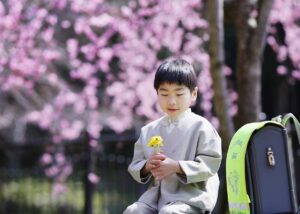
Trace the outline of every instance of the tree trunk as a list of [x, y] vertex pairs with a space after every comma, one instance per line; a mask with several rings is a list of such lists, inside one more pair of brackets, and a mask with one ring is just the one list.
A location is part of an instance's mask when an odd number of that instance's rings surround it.
[[[211, 64], [211, 68], [210, 68], [213, 81], [214, 97], [214, 104], [215, 112], [220, 122], [220, 135], [222, 139], [223, 154], [226, 154], [229, 146], [229, 144], [234, 132], [233, 120], [229, 113], [229, 109], [230, 105], [228, 98], [228, 94], [226, 81], [223, 70], [225, 62], [224, 57], [224, 42], [223, 11], [224, 9], [223, 0], [210, 0], [207, 2], [208, 12], [209, 30], [210, 38], [208, 46]], [[220, 180], [220, 184], [218, 200], [213, 212], [214, 213], [224, 213], [228, 212], [227, 199], [226, 182], [225, 169], [225, 165], [226, 155], [224, 155], [221, 166], [219, 172]]]
[[[273, 1], [274, 0], [261, 0], [257, 2], [257, 6], [249, 1], [242, 1], [236, 0], [234, 10], [236, 19], [234, 23], [237, 37], [237, 68], [236, 66], [238, 94], [239, 95], [238, 104], [238, 128], [246, 123], [258, 121], [261, 110], [261, 76], [262, 56], [265, 44], [266, 30], [269, 16]], [[254, 5], [257, 9], [258, 17], [251, 17], [250, 15], [253, 11]]]
[[[249, 1], [234, 0], [234, 7], [230, 7], [235, 14], [234, 18], [235, 22], [237, 41], [237, 63], [236, 68], [238, 92], [239, 97], [238, 102], [238, 127], [246, 123], [259, 120], [259, 114], [261, 110], [261, 68], [262, 56], [266, 33], [267, 21], [272, 5], [272, 0], [265, 0], [259, 1], [254, 5]], [[207, 3], [208, 9], [209, 31], [210, 35], [209, 48], [209, 52], [211, 60], [211, 70], [213, 81], [213, 86], [215, 94], [214, 99], [214, 106], [221, 125], [220, 134], [223, 141], [223, 150], [226, 155], [231, 138], [234, 132], [233, 121], [229, 114], [229, 103], [227, 91], [226, 80], [223, 73], [224, 61], [224, 44], [223, 13], [224, 9], [223, 0], [209, 0]], [[226, 213], [227, 207], [227, 198], [225, 172], [225, 154], [219, 173], [221, 178], [221, 182], [218, 201], [213, 213]], [[257, 8], [258, 12], [258, 16], [250, 19], [253, 6]]]
[[224, 38], [223, 15], [223, 0], [211, 0], [207, 2], [208, 10], [209, 30], [210, 38], [208, 46], [211, 64], [211, 68], [210, 68], [213, 81], [214, 97], [214, 104], [215, 112], [220, 122], [220, 134], [222, 139], [223, 153], [227, 154], [227, 151], [229, 144], [234, 132], [233, 120], [229, 113], [229, 104], [227, 86], [226, 81], [223, 70], [225, 62], [224, 57]]

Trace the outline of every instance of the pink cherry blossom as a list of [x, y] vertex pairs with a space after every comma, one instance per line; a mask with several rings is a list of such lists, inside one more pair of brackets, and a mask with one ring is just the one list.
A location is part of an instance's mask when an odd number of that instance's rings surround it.
[[63, 194], [67, 192], [68, 188], [67, 187], [64, 183], [58, 182], [54, 183], [54, 184], [52, 188], [52, 197], [54, 198], [58, 197], [58, 196]]
[[53, 160], [51, 155], [48, 153], [44, 153], [42, 156], [41, 160], [42, 164], [47, 165], [45, 164], [50, 164]]
[[[300, 68], [300, 44], [298, 40], [300, 34], [300, 30], [298, 24], [297, 24], [300, 19], [299, 8], [300, 10], [300, 5], [295, 3], [297, 1], [291, 0], [284, 1], [280, 0], [276, 0], [273, 5], [273, 9], [270, 15], [270, 23], [273, 25], [280, 23], [283, 28], [285, 32], [285, 36], [284, 41], [275, 40], [275, 36], [269, 36], [268, 42], [273, 49], [277, 54], [278, 61], [283, 61], [288, 58], [292, 61], [292, 65], [296, 70]], [[276, 35], [277, 31], [276, 27], [271, 27], [269, 31], [271, 35]], [[288, 74], [289, 72], [284, 71], [282, 67], [277, 69], [278, 73], [282, 75], [284, 74]], [[298, 79], [297, 72], [290, 72], [292, 73], [291, 77]]]
[[100, 181], [100, 177], [95, 174], [96, 173], [91, 172], [90, 174], [89, 172], [88, 179], [89, 179], [91, 183], [96, 184]]
[[72, 59], [76, 58], [76, 57], [78, 53], [78, 41], [75, 39], [68, 39], [67, 42], [67, 48], [70, 58]]
[[280, 65], [279, 67], [278, 65], [277, 72], [279, 75], [283, 75], [287, 74], [287, 68], [284, 66]]

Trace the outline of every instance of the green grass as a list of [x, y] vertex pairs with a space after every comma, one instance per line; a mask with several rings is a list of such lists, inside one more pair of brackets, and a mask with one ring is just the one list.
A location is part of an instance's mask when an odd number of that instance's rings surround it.
[[[15, 209], [12, 207], [12, 202], [16, 206], [24, 207], [29, 209], [33, 209], [39, 210], [40, 213], [51, 213], [60, 209], [67, 209], [71, 210], [76, 213], [81, 211], [84, 203], [83, 198], [83, 189], [80, 184], [71, 182], [67, 182], [68, 191], [58, 196], [52, 196], [52, 185], [51, 181], [44, 179], [40, 179], [27, 177], [16, 181], [9, 181], [2, 184], [0, 193], [2, 208], [3, 206], [7, 209]], [[94, 206], [99, 206], [99, 203], [95, 203]], [[6, 207], [9, 205], [11, 207]]]
[[[8, 180], [0, 182], [0, 213], [41, 213], [45, 214], [60, 213], [82, 213], [84, 205], [84, 189], [82, 181], [75, 181], [69, 180], [66, 184], [68, 188], [68, 191], [58, 196], [54, 196], [51, 194], [52, 190], [52, 183], [49, 179], [43, 178], [26, 177], [16, 180]], [[114, 189], [108, 189], [104, 187], [101, 188], [101, 182], [95, 189], [93, 197], [93, 213], [106, 214], [122, 213], [124, 207], [136, 199], [136, 195], [132, 195], [132, 193], [121, 193]]]

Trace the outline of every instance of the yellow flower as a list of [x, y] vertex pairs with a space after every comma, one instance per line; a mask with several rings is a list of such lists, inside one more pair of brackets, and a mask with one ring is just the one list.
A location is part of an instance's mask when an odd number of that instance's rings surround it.
[[162, 146], [164, 146], [162, 142], [163, 142], [163, 141], [162, 137], [161, 137], [157, 135], [158, 136], [155, 136], [151, 137], [147, 145], [149, 147], [158, 147], [158, 148]]

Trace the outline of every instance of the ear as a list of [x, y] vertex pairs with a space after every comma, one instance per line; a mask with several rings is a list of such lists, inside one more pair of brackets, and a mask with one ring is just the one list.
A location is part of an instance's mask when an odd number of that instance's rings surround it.
[[198, 87], [195, 87], [193, 91], [191, 92], [192, 98], [192, 102], [195, 102], [197, 97], [198, 89]]

